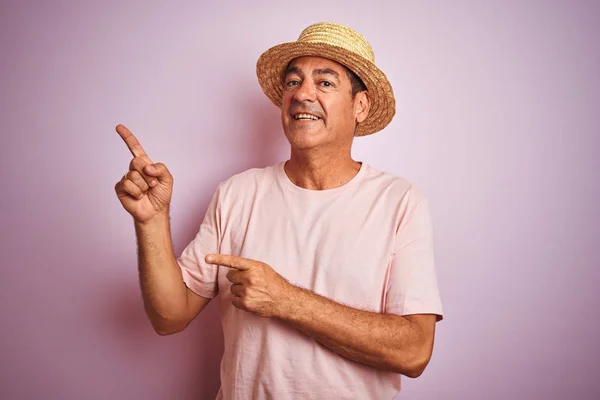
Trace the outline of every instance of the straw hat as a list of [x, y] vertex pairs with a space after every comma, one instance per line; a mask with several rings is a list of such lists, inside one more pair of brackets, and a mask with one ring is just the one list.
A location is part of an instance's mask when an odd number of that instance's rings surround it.
[[265, 94], [275, 105], [281, 108], [282, 104], [283, 83], [282, 78], [284, 70], [292, 59], [304, 56], [316, 56], [330, 59], [345, 66], [355, 73], [363, 82], [366, 86], [371, 103], [371, 108], [367, 117], [356, 129], [355, 136], [365, 136], [380, 131], [389, 124], [395, 113], [395, 100], [392, 88], [386, 76], [374, 63], [374, 53], [372, 48], [364, 37], [352, 29], [339, 24], [322, 22], [308, 26], [300, 35], [297, 41], [278, 45], [271, 48], [261, 55], [257, 63], [257, 74], [259, 82]]

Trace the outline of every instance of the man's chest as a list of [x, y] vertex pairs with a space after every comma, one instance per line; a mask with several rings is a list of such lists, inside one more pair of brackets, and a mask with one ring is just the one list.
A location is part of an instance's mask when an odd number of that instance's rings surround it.
[[265, 262], [292, 283], [334, 300], [348, 305], [381, 312], [395, 231], [394, 216], [384, 210], [373, 210], [353, 207], [352, 201], [334, 201], [323, 204], [294, 204], [271, 201], [263, 204], [256, 204], [228, 222], [223, 233], [222, 247], [234, 255]]

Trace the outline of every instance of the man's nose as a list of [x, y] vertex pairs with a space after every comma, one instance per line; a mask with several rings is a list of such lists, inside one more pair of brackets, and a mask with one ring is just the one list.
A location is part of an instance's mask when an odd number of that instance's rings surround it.
[[307, 79], [304, 79], [301, 83], [296, 89], [294, 93], [294, 97], [297, 101], [301, 102], [308, 101], [312, 102], [316, 100], [316, 88], [314, 84]]

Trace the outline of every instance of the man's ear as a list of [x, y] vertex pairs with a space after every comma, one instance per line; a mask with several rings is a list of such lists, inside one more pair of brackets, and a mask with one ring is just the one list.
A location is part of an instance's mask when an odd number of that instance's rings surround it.
[[370, 108], [371, 103], [370, 102], [367, 91], [362, 91], [357, 93], [354, 100], [354, 104], [356, 116], [356, 122], [359, 123], [363, 122], [367, 118]]

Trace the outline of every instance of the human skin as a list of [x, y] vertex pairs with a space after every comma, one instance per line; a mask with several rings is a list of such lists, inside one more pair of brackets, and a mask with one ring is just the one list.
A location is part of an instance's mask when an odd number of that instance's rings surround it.
[[[283, 129], [291, 148], [290, 160], [285, 164], [285, 170], [291, 181], [297, 185], [306, 189], [321, 190], [341, 186], [352, 178], [360, 168], [360, 163], [351, 159], [351, 150], [356, 124], [362, 122], [367, 117], [370, 106], [367, 91], [359, 92], [353, 99], [351, 89], [351, 84], [343, 66], [333, 61], [318, 57], [301, 57], [292, 61], [289, 65], [283, 81], [283, 93], [281, 115]], [[311, 114], [317, 116], [318, 120], [299, 120], [294, 117], [301, 114]]]

